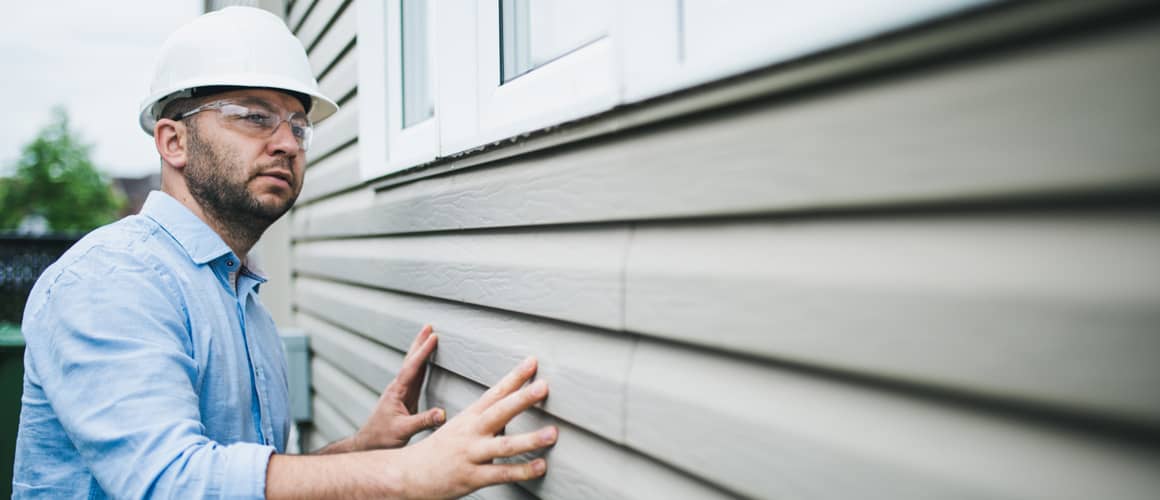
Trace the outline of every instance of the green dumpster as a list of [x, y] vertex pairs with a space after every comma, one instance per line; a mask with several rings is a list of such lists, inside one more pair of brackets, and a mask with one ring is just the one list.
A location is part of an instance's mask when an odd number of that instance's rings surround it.
[[11, 498], [11, 488], [16, 439], [18, 428], [23, 386], [23, 364], [24, 342], [19, 325], [0, 324], [0, 498]]

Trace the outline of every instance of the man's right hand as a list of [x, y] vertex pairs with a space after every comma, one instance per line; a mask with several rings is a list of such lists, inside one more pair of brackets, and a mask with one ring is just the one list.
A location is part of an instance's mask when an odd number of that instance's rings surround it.
[[548, 396], [547, 382], [540, 380], [520, 389], [534, 374], [537, 366], [535, 358], [527, 358], [479, 399], [424, 440], [395, 452], [400, 455], [396, 465], [401, 467], [405, 496], [427, 498], [459, 497], [482, 487], [501, 483], [528, 480], [543, 476], [546, 470], [546, 461], [541, 457], [525, 463], [503, 464], [492, 463], [494, 459], [514, 456], [548, 447], [556, 442], [558, 431], [553, 425], [537, 431], [513, 436], [497, 436], [512, 418]]
[[528, 358], [476, 401], [425, 439], [400, 449], [304, 456], [272, 455], [267, 471], [266, 498], [350, 498], [354, 497], [423, 498], [450, 498], [462, 496], [487, 485], [528, 480], [544, 476], [547, 462], [541, 457], [524, 463], [492, 463], [495, 458], [510, 457], [548, 447], [556, 443], [559, 431], [552, 425], [534, 432], [512, 436], [498, 436], [508, 422], [517, 415], [548, 396], [548, 387], [544, 380], [523, 387], [536, 371], [536, 359]]

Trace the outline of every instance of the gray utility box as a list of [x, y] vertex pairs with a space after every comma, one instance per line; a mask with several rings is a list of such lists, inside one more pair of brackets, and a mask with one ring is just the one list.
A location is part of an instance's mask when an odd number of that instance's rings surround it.
[[290, 410], [292, 420], [297, 423], [310, 422], [312, 418], [310, 400], [310, 382], [309, 339], [304, 331], [296, 329], [288, 329], [280, 332], [287, 358], [287, 363], [289, 388]]

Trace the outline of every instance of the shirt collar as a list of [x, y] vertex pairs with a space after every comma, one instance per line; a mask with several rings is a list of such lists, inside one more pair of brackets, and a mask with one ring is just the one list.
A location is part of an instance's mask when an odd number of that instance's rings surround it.
[[141, 214], [150, 218], [156, 222], [181, 245], [194, 263], [201, 265], [228, 254], [232, 254], [231, 250], [216, 232], [186, 207], [169, 195], [160, 191], [151, 191], [141, 210]]

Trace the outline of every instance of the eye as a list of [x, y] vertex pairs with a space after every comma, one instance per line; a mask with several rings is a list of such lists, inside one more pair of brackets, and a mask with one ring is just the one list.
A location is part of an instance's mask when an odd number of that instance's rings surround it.
[[249, 110], [249, 112], [241, 116], [241, 119], [247, 123], [262, 128], [271, 128], [273, 125], [275, 120], [273, 115], [271, 114], [256, 110]]

